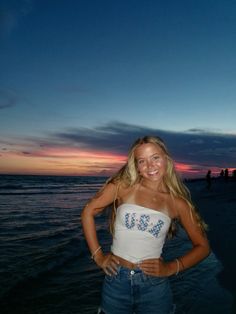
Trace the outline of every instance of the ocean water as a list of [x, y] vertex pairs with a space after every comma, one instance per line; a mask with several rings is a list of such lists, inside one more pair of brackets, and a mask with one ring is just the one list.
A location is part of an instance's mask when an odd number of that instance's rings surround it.
[[[82, 234], [80, 214], [83, 207], [91, 196], [99, 189], [106, 179], [101, 177], [67, 177], [45, 176], [10, 176], [0, 175], [0, 289], [1, 313], [49, 313], [95, 313], [99, 299], [99, 293], [102, 280], [102, 274], [88, 257], [89, 253]], [[102, 215], [98, 220], [98, 233], [104, 248], [109, 242], [106, 220]]]
[[[105, 183], [106, 177], [19, 176], [0, 175], [0, 182], [0, 309], [2, 314], [77, 314], [96, 313], [99, 303], [103, 274], [90, 258], [90, 254], [84, 239], [81, 226], [80, 215], [82, 209], [86, 203], [99, 189]], [[107, 218], [107, 212], [97, 217], [97, 227], [99, 240], [104, 250], [109, 250], [111, 239], [108, 231]], [[205, 280], [210, 276], [218, 272], [218, 262], [212, 256], [203, 266], [199, 265], [199, 275], [203, 269], [208, 269], [204, 274]], [[198, 183], [190, 185], [193, 192], [197, 195], [202, 194], [202, 204], [210, 201], [209, 192], [203, 192], [205, 184], [203, 180]], [[196, 276], [196, 271], [194, 275], [181, 276], [179, 283], [181, 288], [189, 289], [189, 278]], [[186, 236], [177, 238], [179, 248], [184, 249], [183, 240]], [[222, 295], [220, 287], [214, 283], [213, 292], [215, 288], [217, 295]], [[217, 239], [217, 232], [213, 229], [213, 237]], [[223, 303], [228, 298], [223, 292]], [[209, 265], [214, 265], [214, 273], [211, 269]], [[213, 215], [209, 214], [209, 222]], [[174, 287], [179, 287], [177, 282]], [[175, 242], [171, 242], [172, 247]], [[233, 272], [229, 268], [229, 273]]]

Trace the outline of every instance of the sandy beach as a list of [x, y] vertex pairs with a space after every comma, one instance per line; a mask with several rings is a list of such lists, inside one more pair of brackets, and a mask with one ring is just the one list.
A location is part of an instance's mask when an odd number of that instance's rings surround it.
[[199, 210], [208, 225], [208, 235], [210, 242], [213, 251], [222, 263], [224, 268], [219, 278], [223, 285], [232, 292], [236, 301], [236, 286], [235, 281], [231, 279], [236, 277], [236, 254], [235, 256], [236, 246], [235, 238], [236, 232], [236, 180], [230, 180], [227, 182], [218, 178], [212, 180], [212, 185], [210, 191], [206, 187], [206, 182], [202, 180], [190, 182], [188, 184], [192, 194], [192, 198]]

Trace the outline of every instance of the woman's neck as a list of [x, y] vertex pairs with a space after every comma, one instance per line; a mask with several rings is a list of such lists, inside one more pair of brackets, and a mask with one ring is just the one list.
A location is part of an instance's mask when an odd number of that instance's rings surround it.
[[153, 181], [147, 180], [143, 178], [140, 182], [140, 185], [144, 187], [145, 188], [149, 189], [151, 191], [156, 192], [160, 192], [164, 193], [167, 192], [165, 187], [163, 183], [163, 181]]

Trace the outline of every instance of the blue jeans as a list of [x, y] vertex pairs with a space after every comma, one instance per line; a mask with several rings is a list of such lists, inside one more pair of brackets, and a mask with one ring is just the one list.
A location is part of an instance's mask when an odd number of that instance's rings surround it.
[[173, 308], [172, 297], [168, 279], [165, 277], [147, 276], [139, 269], [131, 270], [124, 267], [118, 267], [117, 275], [111, 276], [105, 276], [102, 292], [102, 301], [100, 310], [107, 314], [138, 314], [143, 313], [154, 314], [168, 314], [173, 313]]

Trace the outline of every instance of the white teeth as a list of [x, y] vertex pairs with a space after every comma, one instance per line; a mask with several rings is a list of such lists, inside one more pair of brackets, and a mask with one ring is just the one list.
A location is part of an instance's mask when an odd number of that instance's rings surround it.
[[148, 172], [149, 175], [153, 175], [159, 172], [157, 171], [151, 171], [153, 172]]

